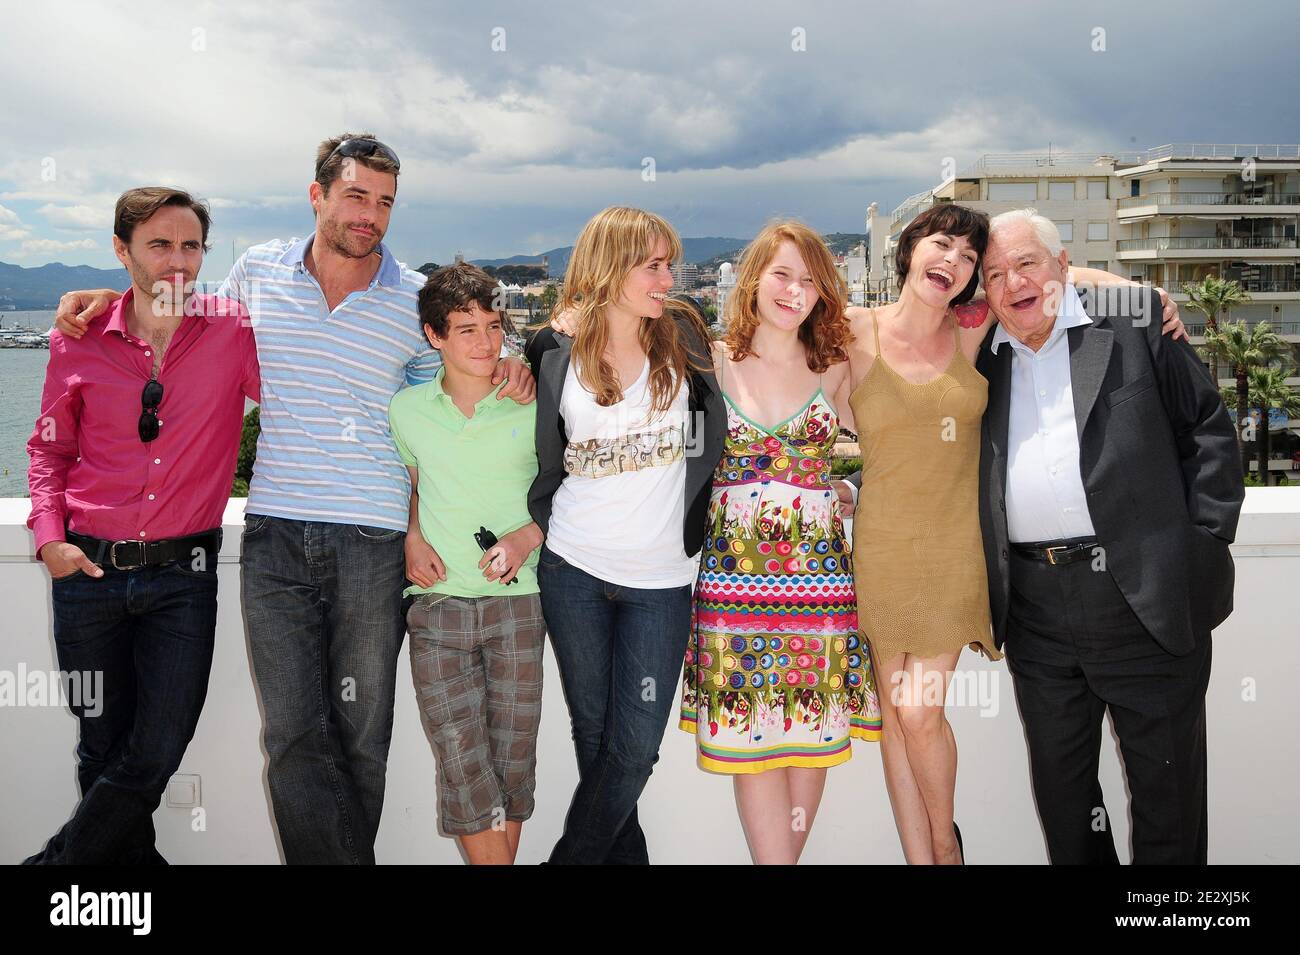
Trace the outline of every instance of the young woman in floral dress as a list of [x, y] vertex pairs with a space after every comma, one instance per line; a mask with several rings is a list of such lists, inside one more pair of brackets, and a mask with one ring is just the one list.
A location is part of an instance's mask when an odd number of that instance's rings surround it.
[[831, 473], [832, 452], [840, 427], [853, 428], [848, 399], [846, 291], [822, 238], [798, 222], [777, 222], [765, 228], [743, 253], [735, 292], [729, 301], [726, 340], [714, 343], [715, 370], [727, 408], [727, 435], [723, 457], [714, 475], [709, 520], [695, 593], [694, 637], [687, 653], [680, 728], [696, 735], [701, 768], [732, 775], [742, 823], [756, 863], [797, 863], [821, 800], [827, 768], [851, 758], [850, 738], [879, 739], [880, 715], [868, 650], [858, 632], [852, 565]]

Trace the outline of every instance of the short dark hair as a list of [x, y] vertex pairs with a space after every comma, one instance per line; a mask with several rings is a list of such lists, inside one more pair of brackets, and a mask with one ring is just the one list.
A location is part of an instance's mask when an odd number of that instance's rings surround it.
[[961, 305], [971, 301], [977, 291], [980, 279], [980, 262], [987, 248], [989, 233], [989, 218], [985, 213], [954, 203], [945, 202], [932, 207], [919, 215], [906, 226], [900, 235], [895, 253], [895, 264], [898, 288], [901, 292], [910, 270], [912, 251], [919, 240], [933, 234], [942, 233], [954, 238], [965, 237], [979, 257], [971, 278], [966, 287], [951, 301], [951, 305]]
[[125, 191], [117, 200], [114, 215], [114, 235], [129, 245], [136, 226], [150, 219], [163, 207], [173, 206], [191, 209], [199, 220], [204, 251], [208, 250], [208, 238], [211, 219], [207, 203], [197, 200], [185, 191], [167, 187], [140, 187]]
[[315, 162], [315, 180], [327, 194], [331, 185], [341, 174], [345, 164], [350, 161], [358, 162], [375, 171], [390, 173], [396, 178], [399, 173], [399, 166], [390, 159], [379, 153], [370, 156], [346, 157], [334, 154], [339, 145], [347, 140], [358, 139], [377, 139], [372, 133], [344, 133], [321, 142], [318, 147]]
[[453, 312], [467, 310], [472, 303], [476, 303], [485, 311], [499, 314], [496, 302], [498, 282], [481, 268], [465, 261], [441, 267], [431, 273], [418, 295], [418, 313], [422, 326], [428, 326], [440, 338], [446, 338], [449, 331], [449, 315]]

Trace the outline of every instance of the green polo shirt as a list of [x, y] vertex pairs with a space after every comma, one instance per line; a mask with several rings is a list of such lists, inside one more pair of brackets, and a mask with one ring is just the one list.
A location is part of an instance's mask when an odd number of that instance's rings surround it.
[[527, 508], [527, 493], [538, 471], [534, 429], [537, 403], [521, 405], [510, 399], [498, 400], [495, 390], [476, 404], [473, 416], [467, 419], [442, 387], [445, 370], [440, 368], [432, 381], [398, 391], [389, 404], [389, 425], [399, 456], [406, 465], [418, 467], [419, 519], [422, 534], [446, 564], [447, 578], [426, 589], [411, 584], [403, 594], [442, 593], [463, 597], [504, 596], [538, 593], [536, 566], [539, 548], [534, 550], [520, 569], [515, 585], [486, 580], [478, 564], [483, 555], [473, 536], [482, 525], [500, 538], [532, 521]]

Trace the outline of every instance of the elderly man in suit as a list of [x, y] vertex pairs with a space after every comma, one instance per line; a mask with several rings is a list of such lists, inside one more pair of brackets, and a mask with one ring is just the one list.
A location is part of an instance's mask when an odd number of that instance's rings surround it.
[[1027, 740], [1036, 802], [1053, 864], [1118, 862], [1097, 773], [1104, 715], [1108, 708], [1119, 739], [1132, 802], [1134, 863], [1206, 863], [1207, 835], [1205, 695], [1211, 667], [1211, 631], [1231, 612], [1234, 574], [1230, 548], [1244, 495], [1234, 430], [1215, 384], [1189, 343], [1162, 337], [1155, 292], [1139, 286], [1076, 290], [1068, 281], [1068, 257], [1052, 222], [1027, 208], [994, 216], [983, 270], [988, 302], [1001, 324], [985, 343], [976, 365], [990, 382], [981, 453], [981, 516], [996, 641], [1007, 655]]

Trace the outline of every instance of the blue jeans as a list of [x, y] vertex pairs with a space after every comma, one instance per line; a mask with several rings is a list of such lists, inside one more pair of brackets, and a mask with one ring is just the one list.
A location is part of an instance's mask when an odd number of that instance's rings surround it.
[[78, 776], [82, 797], [69, 821], [49, 840], [43, 852], [25, 861], [35, 864], [166, 864], [156, 848], [152, 816], [196, 729], [206, 695], [215, 639], [217, 582], [215, 561], [203, 572], [175, 563], [122, 571], [106, 566], [103, 578], [91, 578], [81, 571], [53, 581], [53, 630], [59, 666], [64, 672], [102, 673], [101, 699], [70, 699], [79, 723]]
[[691, 585], [662, 589], [640, 589], [613, 585], [576, 568], [544, 547], [537, 565], [542, 604], [569, 709], [580, 778], [560, 837], [548, 860], [553, 864], [649, 864], [646, 842], [635, 812], [638, 800], [652, 772], [676, 694], [691, 626]]
[[356, 525], [291, 520], [248, 514], [243, 535], [243, 601], [254, 671], [265, 715], [264, 742], [269, 757], [268, 784], [284, 859], [291, 864], [374, 864], [374, 844], [382, 810], [388, 752], [391, 739], [397, 663], [405, 632], [402, 592], [405, 585], [404, 532]]

